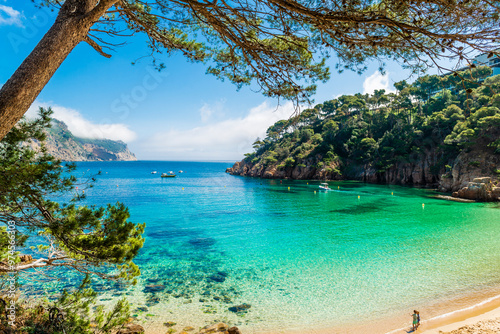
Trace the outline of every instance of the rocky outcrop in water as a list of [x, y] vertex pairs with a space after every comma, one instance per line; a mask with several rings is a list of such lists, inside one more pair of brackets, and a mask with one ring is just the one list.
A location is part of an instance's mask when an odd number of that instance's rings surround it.
[[[121, 141], [115, 141], [107, 139], [92, 139], [76, 137], [71, 133], [65, 123], [64, 123], [53, 118], [51, 128], [46, 130], [47, 137], [45, 141], [45, 146], [49, 154], [63, 161], [133, 161], [137, 160], [134, 154], [130, 151], [125, 143]], [[36, 141], [24, 143], [36, 151], [40, 151], [41, 143]]]
[[484, 201], [500, 201], [500, 187], [494, 185], [490, 177], [485, 177], [481, 178], [476, 178], [471, 182], [469, 182], [467, 186], [462, 188], [456, 192], [453, 192], [453, 197]]

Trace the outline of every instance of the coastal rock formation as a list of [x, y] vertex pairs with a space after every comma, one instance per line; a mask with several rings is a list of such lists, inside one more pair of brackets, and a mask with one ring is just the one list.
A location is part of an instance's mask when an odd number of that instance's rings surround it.
[[475, 146], [477, 147], [471, 149], [462, 151], [451, 164], [451, 169], [444, 174], [440, 180], [439, 190], [445, 192], [454, 192], [459, 190], [468, 186], [469, 182], [473, 182], [474, 179], [484, 177], [491, 177], [493, 182], [498, 180], [500, 168], [500, 155], [493, 152], [493, 150], [487, 147]]
[[495, 186], [490, 177], [483, 177], [481, 178], [476, 178], [466, 186], [456, 192], [453, 192], [453, 197], [484, 201], [500, 201], [500, 186]]
[[[107, 139], [96, 139], [80, 138], [73, 135], [69, 130], [65, 123], [64, 123], [53, 118], [51, 128], [47, 129], [46, 133], [47, 137], [45, 141], [45, 146], [49, 154], [63, 161], [133, 161], [137, 160], [134, 154], [130, 151], [125, 143], [121, 141], [115, 141]], [[37, 141], [32, 141], [24, 143], [36, 151], [40, 151], [41, 143]]]
[[232, 175], [236, 175], [265, 178], [270, 179], [288, 179], [307, 180], [311, 179], [326, 180], [340, 180], [344, 178], [338, 173], [338, 163], [333, 163], [318, 169], [314, 159], [309, 159], [294, 167], [288, 167], [280, 168], [276, 165], [266, 166], [259, 164], [255, 164], [249, 163], [244, 160], [235, 163], [232, 168], [227, 168], [226, 172]]
[[444, 172], [444, 166], [440, 168], [439, 163], [442, 159], [442, 155], [433, 150], [427, 150], [424, 154], [414, 157], [411, 162], [404, 161], [396, 164], [390, 168], [382, 172], [378, 171], [374, 168], [368, 165], [358, 165], [351, 161], [348, 162], [344, 172], [347, 179], [352, 179], [372, 183], [395, 184], [416, 186], [437, 187], [440, 180], [440, 174]]
[[[455, 159], [449, 160], [435, 149], [426, 151], [422, 154], [412, 157], [411, 161], [403, 161], [382, 172], [377, 170], [369, 165], [360, 165], [353, 161], [345, 160], [342, 165], [336, 161], [324, 166], [317, 163], [323, 158], [319, 156], [298, 161], [297, 165], [293, 167], [280, 167], [275, 164], [266, 165], [248, 162], [244, 159], [226, 170], [228, 174], [272, 179], [323, 180], [358, 180], [371, 183], [393, 184], [430, 187], [436, 188], [442, 192], [453, 193], [454, 197], [480, 201], [499, 201], [500, 174], [500, 155], [486, 145], [479, 144], [462, 151]], [[488, 177], [489, 181], [484, 185], [473, 180]]]

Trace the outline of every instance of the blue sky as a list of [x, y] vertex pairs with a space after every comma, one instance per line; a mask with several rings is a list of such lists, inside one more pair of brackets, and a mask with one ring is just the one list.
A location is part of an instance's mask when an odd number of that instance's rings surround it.
[[[154, 71], [149, 58], [143, 59], [134, 66], [130, 63], [149, 53], [142, 36], [138, 35], [127, 40], [127, 45], [117, 48], [110, 60], [101, 56], [85, 43], [78, 45], [61, 66], [30, 109], [30, 115], [40, 106], [52, 106], [55, 111], [55, 117], [66, 122], [75, 135], [100, 138], [120, 139], [128, 143], [130, 149], [142, 160], [240, 160], [244, 153], [252, 151], [251, 145], [258, 136], [263, 137], [267, 127], [279, 119], [288, 118], [293, 111], [291, 104], [283, 101], [278, 109], [276, 100], [269, 99], [245, 86], [238, 92], [235, 86], [205, 74], [205, 65], [189, 63], [180, 55], [158, 56], [166, 65], [166, 69], [160, 74]], [[56, 14], [46, 9], [36, 9], [30, 0], [0, 0], [0, 45], [1, 53], [0, 84], [5, 83], [54, 22]], [[386, 77], [377, 72], [378, 63], [372, 63], [362, 76], [352, 72], [333, 73], [328, 83], [320, 84], [314, 99], [317, 104], [341, 95], [362, 92], [371, 92], [375, 89], [393, 90], [393, 83], [407, 78], [409, 74], [395, 64], [388, 64]]]

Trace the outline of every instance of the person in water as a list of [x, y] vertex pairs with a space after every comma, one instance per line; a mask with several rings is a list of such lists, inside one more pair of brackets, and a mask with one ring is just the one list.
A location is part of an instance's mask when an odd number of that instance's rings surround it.
[[419, 312], [415, 310], [414, 309], [412, 316], [412, 330], [414, 331], [418, 328], [420, 320]]

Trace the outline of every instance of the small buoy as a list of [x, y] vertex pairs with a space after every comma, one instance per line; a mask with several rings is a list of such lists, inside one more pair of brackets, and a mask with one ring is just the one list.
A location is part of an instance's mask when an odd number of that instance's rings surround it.
[[82, 191], [83, 195], [85, 192], [83, 189]]
[[181, 189], [184, 190], [184, 187]]
[[339, 185], [338, 188], [339, 189], [340, 189]]
[[358, 199], [360, 199], [360, 195], [358, 195]]
[[314, 194], [316, 194], [316, 191], [314, 191]]
[[225, 188], [227, 187], [225, 186], [224, 186]]
[[393, 195], [393, 192], [391, 192], [391, 195]]
[[426, 207], [425, 206], [424, 202], [423, 204], [422, 202], [422, 208]]
[[308, 186], [308, 181], [307, 184]]
[[119, 185], [115, 185], [118, 187], [119, 187]]
[[76, 190], [78, 190], [78, 187], [76, 187]]
[[290, 187], [288, 187], [288, 190], [290, 190]]

